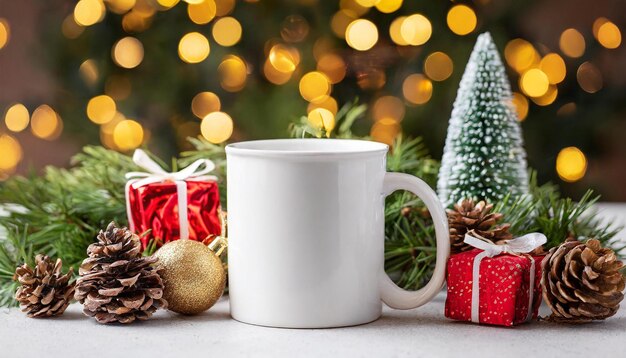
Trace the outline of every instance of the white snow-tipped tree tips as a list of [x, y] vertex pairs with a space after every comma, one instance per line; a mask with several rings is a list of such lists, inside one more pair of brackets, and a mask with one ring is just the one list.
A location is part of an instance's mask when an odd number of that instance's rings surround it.
[[497, 49], [489, 33], [482, 33], [478, 38], [462, 78], [452, 111], [437, 185], [439, 197], [445, 206], [450, 206], [466, 197], [493, 202], [498, 201], [508, 194], [519, 195], [528, 193], [528, 179], [526, 157], [519, 123], [512, 102], [512, 94], [505, 70]]

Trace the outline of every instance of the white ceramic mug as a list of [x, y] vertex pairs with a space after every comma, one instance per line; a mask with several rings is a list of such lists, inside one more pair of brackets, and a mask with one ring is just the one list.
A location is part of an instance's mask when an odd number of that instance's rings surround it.
[[[228, 262], [231, 317], [242, 322], [266, 326], [300, 328], [316, 328], [358, 325], [376, 320], [381, 314], [383, 301], [392, 308], [408, 309], [420, 306], [432, 299], [442, 287], [449, 250], [447, 222], [444, 210], [436, 195], [425, 182], [411, 175], [386, 172], [387, 145], [369, 141], [330, 139], [287, 139], [243, 142], [227, 145], [228, 231], [229, 245]], [[429, 283], [417, 292], [405, 291], [394, 284], [384, 271], [384, 197], [397, 190], [407, 190], [419, 196], [427, 206], [433, 219], [437, 237], [437, 257], [434, 273]]]

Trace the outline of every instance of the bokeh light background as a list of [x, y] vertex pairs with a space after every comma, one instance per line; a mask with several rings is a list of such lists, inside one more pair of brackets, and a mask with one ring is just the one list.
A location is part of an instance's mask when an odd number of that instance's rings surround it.
[[522, 125], [531, 167], [538, 170], [540, 181], [553, 180], [569, 195], [576, 197], [591, 186], [607, 200], [626, 202], [626, 57], [621, 35], [626, 23], [626, 2], [619, 0], [479, 0], [475, 1], [405, 0], [45, 0], [0, 0], [0, 111], [0, 179], [48, 165], [68, 165], [68, 158], [86, 144], [99, 144], [125, 153], [144, 145], [165, 158], [189, 147], [186, 137], [202, 136], [213, 143], [259, 138], [287, 137], [289, 123], [304, 115], [312, 124], [332, 129], [340, 107], [357, 99], [369, 105], [365, 118], [356, 124], [355, 132], [389, 144], [398, 133], [423, 137], [433, 156], [440, 158], [456, 89], [478, 32], [491, 31], [505, 60], [514, 93], [512, 99]]

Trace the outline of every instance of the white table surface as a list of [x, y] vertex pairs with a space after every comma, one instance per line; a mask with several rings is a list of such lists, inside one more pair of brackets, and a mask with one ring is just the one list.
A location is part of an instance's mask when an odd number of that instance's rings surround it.
[[[80, 304], [72, 304], [63, 316], [53, 319], [29, 319], [16, 309], [0, 309], [0, 357], [58, 357], [62, 358], [121, 357], [220, 357], [239, 356], [284, 357], [445, 357], [449, 356], [510, 358], [515, 357], [626, 357], [626, 308], [607, 321], [575, 326], [566, 326], [543, 322], [534, 322], [512, 328], [484, 326], [448, 320], [443, 315], [445, 296], [443, 291], [436, 299], [419, 309], [400, 311], [384, 308], [383, 316], [373, 323], [349, 328], [306, 330], [268, 328], [249, 325], [232, 320], [228, 314], [228, 297], [223, 298], [210, 310], [198, 316], [183, 316], [164, 311], [157, 312], [152, 320], [130, 325], [100, 325], [90, 318], [82, 316]], [[622, 224], [626, 224], [626, 204], [602, 204], [600, 208], [603, 216]], [[626, 232], [619, 235], [626, 243]], [[547, 314], [545, 305], [540, 313]]]

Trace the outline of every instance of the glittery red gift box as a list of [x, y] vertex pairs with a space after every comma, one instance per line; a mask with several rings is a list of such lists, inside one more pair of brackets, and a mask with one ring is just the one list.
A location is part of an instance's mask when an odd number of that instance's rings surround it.
[[[479, 285], [479, 323], [484, 324], [510, 326], [525, 322], [527, 318], [529, 307], [529, 292], [531, 264], [529, 256], [516, 256], [508, 254], [502, 254], [491, 258], [485, 257], [480, 264]], [[474, 258], [483, 250], [473, 249], [473, 250], [454, 255], [449, 259], [447, 269], [447, 296], [445, 308], [445, 316], [452, 319], [464, 321], [471, 321], [473, 271]], [[535, 261], [535, 275], [533, 291], [532, 318], [536, 318], [541, 300], [541, 262], [544, 256], [532, 256]]]
[[[180, 231], [177, 188], [175, 182], [165, 181], [146, 185], [136, 188], [130, 186], [128, 197], [130, 204], [132, 218], [136, 233], [140, 234], [152, 229], [150, 233], [142, 238], [142, 245], [144, 249], [153, 237], [159, 246], [164, 243], [175, 240], [180, 239]], [[220, 204], [218, 186], [215, 181], [200, 181], [186, 180], [187, 191], [189, 239], [200, 241], [204, 240], [209, 234], [220, 235], [221, 227], [219, 216]]]

